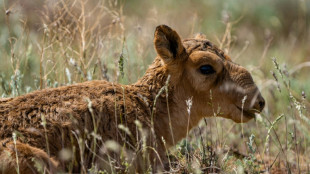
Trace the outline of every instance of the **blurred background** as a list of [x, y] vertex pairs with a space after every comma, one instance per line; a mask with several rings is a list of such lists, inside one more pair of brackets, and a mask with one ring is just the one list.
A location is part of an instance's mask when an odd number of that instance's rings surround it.
[[[94, 0], [90, 1], [78, 0], [33, 0], [29, 1], [15, 0], [2, 0], [0, 4], [0, 96], [5, 97], [13, 97], [39, 89], [54, 87], [95, 79], [101, 79], [128, 84], [132, 83], [142, 76], [156, 55], [153, 46], [153, 34], [156, 26], [162, 24], [169, 25], [177, 31], [182, 38], [192, 37], [196, 33], [204, 33], [210, 41], [222, 48], [236, 62], [247, 68], [253, 75], [255, 81], [265, 97], [267, 102], [265, 110], [256, 120], [246, 124], [232, 124], [232, 121], [223, 119], [208, 119], [209, 124], [201, 123], [205, 131], [206, 142], [220, 155], [228, 147], [248, 156], [253, 155], [268, 164], [275, 162], [285, 171], [309, 171], [309, 158], [306, 154], [310, 154], [310, 120], [308, 111], [310, 107], [309, 101], [310, 97], [310, 0], [262, 0], [258, 1], [236, 0], [191, 0], [187, 1], [171, 0], [146, 1], [132, 0]], [[255, 135], [255, 151], [251, 151], [247, 144], [251, 135]], [[226, 157], [220, 156], [214, 161], [222, 167]], [[234, 163], [234, 167], [242, 166], [246, 168], [249, 164], [242, 159], [240, 163]], [[195, 129], [192, 134], [195, 140]], [[217, 136], [209, 136], [215, 132]]]
[[[104, 1], [85, 1], [82, 9], [80, 1], [53, 0], [49, 1], [35, 0], [30, 1], [12, 0], [0, 2], [1, 9], [0, 26], [1, 35], [0, 39], [1, 49], [1, 68], [3, 73], [12, 73], [12, 67], [6, 65], [12, 63], [5, 57], [10, 55], [12, 45], [16, 50], [19, 42], [26, 42], [22, 46], [31, 46], [31, 50], [24, 50], [24, 52], [30, 51], [32, 55], [37, 54], [38, 45], [42, 44], [42, 38], [45, 37], [45, 41], [55, 45], [55, 42], [71, 42], [68, 46], [79, 49], [79, 42], [82, 38], [85, 43], [84, 51], [88, 53], [89, 44], [99, 44], [108, 39], [116, 43], [116, 47], [110, 47], [118, 54], [123, 52], [126, 63], [124, 64], [125, 71], [129, 71], [128, 67], [134, 64], [142, 69], [137, 77], [134, 72], [127, 75], [125, 83], [132, 83], [145, 72], [146, 67], [156, 55], [152, 45], [153, 33], [156, 26], [165, 23], [173, 28], [184, 38], [192, 37], [196, 33], [200, 32], [206, 34], [209, 39], [227, 52], [237, 62], [245, 66], [257, 66], [265, 72], [272, 64], [271, 58], [276, 57], [280, 64], [286, 64], [290, 70], [303, 61], [310, 60], [310, 52], [308, 48], [310, 41], [309, 27], [310, 15], [310, 1], [304, 0], [265, 0], [253, 2], [239, 0], [219, 1], [215, 0], [201, 1], [195, 0], [180, 2], [176, 0], [156, 1], [141, 1], [137, 0], [123, 1], [108, 0]], [[29, 72], [23, 74], [33, 80], [38, 73], [39, 66], [27, 63]], [[104, 64], [109, 64], [105, 59], [120, 59], [118, 55], [109, 55], [104, 51], [105, 56], [100, 55]], [[299, 78], [304, 78], [303, 73], [297, 72]], [[21, 57], [15, 55], [20, 61], [24, 61]], [[102, 41], [97, 41], [98, 36], [102, 37]], [[38, 59], [30, 59], [32, 64]], [[58, 41], [46, 41], [52, 38]], [[33, 83], [29, 81], [28, 85], [32, 86]], [[49, 58], [44, 58], [45, 64]], [[267, 72], [264, 76], [271, 74]], [[80, 18], [83, 12], [84, 17]], [[123, 46], [127, 48], [122, 50]], [[112, 40], [117, 38], [118, 41]]]

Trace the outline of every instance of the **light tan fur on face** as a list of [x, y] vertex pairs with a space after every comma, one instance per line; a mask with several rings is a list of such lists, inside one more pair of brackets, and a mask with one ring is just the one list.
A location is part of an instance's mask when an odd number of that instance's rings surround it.
[[[91, 81], [63, 87], [38, 91], [14, 98], [0, 100], [0, 158], [0, 173], [14, 172], [16, 167], [16, 153], [20, 161], [19, 166], [29, 173], [35, 171], [34, 163], [27, 160], [37, 158], [48, 171], [61, 170], [68, 171], [68, 161], [62, 161], [58, 154], [63, 148], [75, 150], [74, 156], [76, 161], [72, 167], [72, 172], [79, 172], [91, 167], [93, 162], [101, 168], [107, 167], [103, 159], [107, 156], [108, 152], [104, 151], [106, 141], [111, 140], [118, 142], [121, 146], [132, 150], [131, 153], [136, 152], [136, 162], [132, 163], [132, 170], [144, 171], [145, 167], [138, 163], [142, 157], [141, 152], [143, 135], [139, 133], [136, 120], [141, 123], [147, 135], [146, 145], [156, 149], [162, 162], [166, 163], [165, 147], [161, 139], [164, 138], [169, 148], [186, 136], [187, 131], [196, 125], [204, 117], [214, 116], [214, 111], [219, 110], [218, 116], [228, 118], [238, 122], [246, 122], [253, 118], [255, 112], [261, 112], [264, 106], [264, 101], [249, 72], [241, 66], [236, 64], [221, 50], [215, 46], [202, 35], [197, 36], [193, 39], [186, 39], [182, 41], [176, 31], [165, 25], [156, 27], [154, 38], [154, 44], [158, 55], [148, 69], [143, 77], [131, 85], [116, 84], [104, 81]], [[100, 138], [95, 149], [80, 148], [79, 138], [83, 138], [87, 147], [93, 147], [93, 136], [89, 136], [96, 126], [97, 134]], [[215, 72], [207, 75], [201, 73], [200, 66], [211, 65]], [[149, 152], [154, 171], [158, 165], [162, 167], [159, 162], [153, 163], [153, 159], [157, 159], [157, 153]], [[17, 148], [14, 149], [12, 135], [15, 130], [22, 136], [17, 136]], [[168, 95], [164, 92], [158, 95], [167, 82], [168, 78]], [[120, 124], [128, 128], [130, 136], [119, 127]], [[41, 124], [43, 117], [46, 121], [46, 128]], [[190, 108], [186, 102], [191, 100], [192, 104]], [[118, 154], [113, 153], [115, 158], [119, 160]], [[246, 95], [246, 99], [243, 105], [242, 102]]]

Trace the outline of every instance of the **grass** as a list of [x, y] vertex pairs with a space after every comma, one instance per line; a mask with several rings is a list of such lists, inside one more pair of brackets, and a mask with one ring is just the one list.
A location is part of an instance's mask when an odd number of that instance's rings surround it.
[[[309, 173], [310, 133], [310, 118], [309, 111], [310, 81], [308, 76], [310, 55], [309, 49], [310, 37], [310, 6], [309, 1], [278, 0], [254, 2], [240, 1], [195, 1], [179, 3], [175, 0], [150, 2], [144, 1], [84, 1], [80, 0], [72, 1], [61, 0], [54, 2], [40, 1], [26, 2], [0, 0], [0, 72], [0, 96], [5, 97], [15, 97], [35, 90], [71, 84], [96, 79], [102, 79], [127, 84], [135, 82], [145, 71], [156, 55], [152, 43], [154, 26], [164, 23], [172, 26], [185, 38], [197, 32], [203, 32], [215, 43], [228, 53], [236, 61], [250, 70], [255, 81], [261, 90], [267, 102], [266, 108], [255, 120], [245, 124], [236, 124], [231, 121], [220, 118], [207, 118], [188, 134], [187, 138], [177, 143], [176, 147], [169, 150], [170, 165], [177, 173], [203, 173], [207, 172], [236, 173], [255, 173], [266, 172]], [[83, 171], [98, 172], [95, 165], [92, 169], [83, 169]], [[168, 90], [163, 87], [162, 93]], [[83, 144], [81, 139], [81, 147], [86, 148]]]

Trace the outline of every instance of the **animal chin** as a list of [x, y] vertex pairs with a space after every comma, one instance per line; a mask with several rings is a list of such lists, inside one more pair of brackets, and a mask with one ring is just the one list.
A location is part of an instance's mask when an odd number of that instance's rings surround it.
[[250, 119], [255, 118], [255, 112], [245, 111], [243, 111], [243, 116], [247, 117], [248, 118], [252, 118]]
[[244, 121], [249, 120], [255, 118], [255, 113], [259, 113], [255, 110], [249, 110], [243, 109], [237, 106], [236, 106], [240, 112], [241, 113], [243, 114], [241, 115], [247, 119]]

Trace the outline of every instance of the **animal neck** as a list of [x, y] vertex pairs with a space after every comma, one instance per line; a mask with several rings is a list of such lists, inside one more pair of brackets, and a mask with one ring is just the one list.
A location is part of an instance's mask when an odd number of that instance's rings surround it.
[[[183, 77], [181, 72], [179, 77], [175, 76], [176, 72], [168, 71], [159, 58], [156, 58], [154, 62], [150, 66], [143, 77], [137, 81], [134, 85], [144, 91], [148, 98], [152, 108], [150, 109], [156, 108], [154, 122], [155, 130], [157, 130], [157, 136], [164, 138], [168, 146], [172, 146], [187, 135], [188, 131], [193, 127], [197, 125], [203, 114], [199, 112], [199, 107], [196, 95], [192, 92], [196, 90], [194, 90], [185, 82], [179, 80]], [[165, 91], [160, 95], [158, 95], [161, 88], [165, 86], [167, 79], [169, 75], [169, 72], [174, 74], [169, 81], [168, 94], [168, 102], [167, 104], [166, 91]], [[153, 106], [156, 96], [158, 97], [155, 106]], [[190, 101], [192, 102], [190, 107]]]
[[179, 141], [183, 138], [185, 138], [187, 134], [192, 128], [198, 124], [201, 119], [205, 114], [201, 110], [201, 105], [197, 96], [193, 93], [194, 89], [190, 89], [191, 87], [185, 85], [189, 84], [181, 84], [186, 82], [181, 82], [178, 84], [169, 93], [170, 96], [168, 101], [169, 107], [169, 113], [166, 111], [167, 107], [162, 107], [166, 110], [158, 113], [161, 113], [157, 115], [157, 121], [161, 128], [158, 133], [160, 137], [161, 135], [166, 141], [168, 147], [173, 146]]
[[133, 85], [140, 88], [141, 90], [149, 93], [150, 95], [151, 93], [151, 100], [153, 100], [160, 90], [165, 84], [167, 80], [168, 76], [168, 73], [163, 63], [159, 57], [157, 57], [154, 61], [149, 67], [143, 77], [142, 77], [134, 84]]

